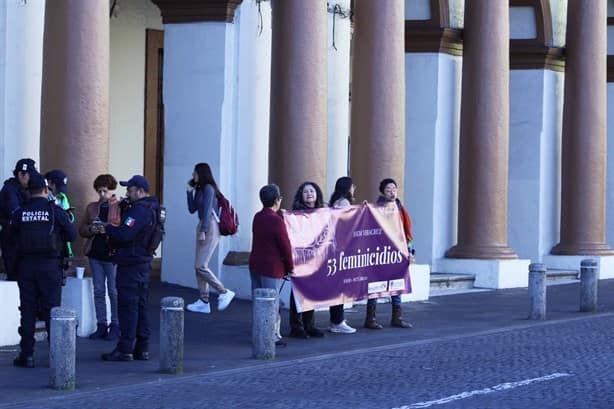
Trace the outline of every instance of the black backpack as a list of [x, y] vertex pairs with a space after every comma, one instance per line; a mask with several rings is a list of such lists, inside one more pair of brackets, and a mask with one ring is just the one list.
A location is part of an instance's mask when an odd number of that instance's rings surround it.
[[165, 236], [166, 208], [160, 204], [156, 210], [152, 205], [148, 205], [148, 206], [152, 212], [153, 216], [152, 228], [148, 237], [144, 242], [147, 254], [150, 255], [155, 255], [157, 249], [163, 240]]

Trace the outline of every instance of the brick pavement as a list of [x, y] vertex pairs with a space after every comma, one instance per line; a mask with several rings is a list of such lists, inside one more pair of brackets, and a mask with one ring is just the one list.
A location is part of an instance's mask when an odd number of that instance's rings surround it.
[[[465, 382], [460, 392], [496, 385], [502, 381], [523, 380], [543, 373], [538, 367], [554, 371], [535, 358], [523, 360], [524, 355], [540, 344], [539, 338], [550, 340], [544, 346], [560, 355], [567, 352], [587, 352], [577, 345], [561, 350], [552, 339], [571, 339], [578, 343], [586, 342], [582, 325], [604, 319], [607, 325], [597, 325], [597, 330], [611, 327], [610, 311], [614, 311], [613, 291], [614, 279], [600, 282], [600, 315], [578, 313], [579, 284], [553, 286], [548, 289], [549, 323], [535, 323], [526, 320], [528, 301], [526, 288], [437, 297], [423, 303], [411, 303], [405, 307], [415, 328], [411, 330], [386, 328], [380, 331], [359, 330], [355, 335], [329, 335], [321, 340], [289, 340], [289, 347], [278, 350], [277, 362], [263, 363], [251, 359], [249, 338], [251, 314], [250, 303], [235, 301], [227, 311], [206, 316], [186, 312], [185, 377], [175, 377], [157, 374], [157, 337], [152, 346], [153, 360], [149, 362], [107, 363], [98, 360], [99, 353], [113, 348], [109, 342], [80, 339], [78, 343], [77, 378], [78, 390], [71, 393], [60, 393], [45, 388], [49, 374], [46, 347], [39, 343], [36, 357], [39, 368], [26, 370], [9, 365], [15, 353], [4, 347], [0, 352], [0, 408], [18, 402], [31, 402], [30, 407], [40, 407], [41, 399], [47, 399], [44, 407], [65, 407], [70, 400], [88, 399], [92, 408], [106, 396], [117, 396], [118, 402], [132, 402], [139, 397], [155, 404], [142, 407], [164, 407], [165, 397], [182, 396], [182, 407], [203, 407], [196, 400], [205, 398], [208, 404], [216, 403], [215, 395], [238, 399], [230, 406], [220, 404], [216, 407], [260, 407], [277, 396], [290, 396], [294, 407], [308, 407], [316, 402], [322, 407], [368, 407], [369, 380], [378, 379], [377, 395], [400, 396], [389, 405], [404, 405], [454, 394], [460, 371]], [[196, 291], [158, 284], [152, 287], [151, 312], [157, 331], [159, 300], [163, 295], [177, 295], [191, 301]], [[432, 386], [424, 387], [421, 393], [399, 394], [394, 385], [408, 385], [405, 379], [419, 379], [421, 384], [431, 378]], [[364, 316], [364, 308], [357, 307], [346, 314], [351, 324], [359, 326]], [[387, 365], [393, 362], [405, 363], [396, 369], [402, 382], [388, 382]], [[482, 377], [484, 370], [473, 369], [475, 361], [503, 376]], [[613, 360], [602, 350], [592, 365], [602, 366]], [[525, 335], [521, 343], [512, 339], [535, 330], [544, 332], [539, 337]], [[389, 305], [379, 305], [382, 322], [389, 317]], [[607, 344], [602, 337], [591, 335], [590, 340], [604, 349]], [[294, 386], [298, 375], [309, 380], [309, 387]], [[595, 390], [607, 391], [601, 383], [607, 380], [591, 380]], [[328, 313], [317, 313], [318, 324], [324, 326]], [[560, 321], [563, 329], [553, 330], [558, 324], [551, 321]], [[538, 386], [532, 385], [522, 388], [527, 391]], [[517, 376], [508, 377], [507, 369]], [[253, 400], [264, 391], [263, 398]], [[553, 382], [574, 382], [566, 379]], [[190, 387], [198, 392], [190, 394]], [[484, 395], [485, 403], [491, 397]]]

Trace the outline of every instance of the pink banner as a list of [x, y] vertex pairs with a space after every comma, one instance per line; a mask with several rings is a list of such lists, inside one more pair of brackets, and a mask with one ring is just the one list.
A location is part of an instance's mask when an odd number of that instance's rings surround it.
[[304, 211], [290, 211], [283, 213], [292, 246], [295, 266], [292, 282], [296, 304], [299, 312], [347, 303], [367, 298], [374, 298], [411, 292], [409, 272], [409, 255], [398, 208], [392, 202], [389, 206], [359, 205], [341, 209], [324, 208]]

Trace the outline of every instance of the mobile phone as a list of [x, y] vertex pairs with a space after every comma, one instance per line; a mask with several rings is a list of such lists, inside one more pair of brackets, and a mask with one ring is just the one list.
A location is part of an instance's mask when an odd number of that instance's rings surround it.
[[196, 181], [195, 183], [194, 179], [190, 179], [188, 182], [188, 183], [191, 187], [195, 187], [196, 185]]

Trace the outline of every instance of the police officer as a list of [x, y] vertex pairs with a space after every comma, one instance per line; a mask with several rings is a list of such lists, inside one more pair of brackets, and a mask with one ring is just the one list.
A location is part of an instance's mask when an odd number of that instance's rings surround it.
[[8, 280], [13, 281], [17, 281], [16, 251], [9, 238], [8, 229], [12, 213], [19, 207], [25, 204], [29, 198], [27, 190], [30, 173], [36, 171], [35, 161], [29, 158], [25, 158], [17, 161], [15, 168], [13, 172], [14, 177], [6, 180], [0, 192], [0, 243], [5, 271]]
[[33, 353], [35, 325], [37, 313], [45, 321], [48, 334], [50, 330], [50, 309], [61, 304], [61, 285], [62, 277], [61, 260], [63, 247], [76, 238], [76, 230], [65, 211], [48, 200], [48, 190], [45, 178], [36, 172], [31, 172], [29, 176], [28, 189], [31, 195], [30, 201], [16, 210], [12, 215], [9, 233], [16, 244], [18, 280], [20, 296], [21, 324], [19, 330], [21, 337], [21, 351], [14, 361], [15, 366], [30, 368], [34, 367]]
[[127, 187], [127, 195], [131, 205], [123, 212], [121, 225], [117, 226], [106, 224], [105, 229], [110, 239], [111, 246], [114, 250], [113, 260], [117, 265], [118, 314], [121, 335], [117, 345], [112, 352], [103, 354], [102, 359], [106, 361], [116, 361], [149, 360], [149, 344], [150, 328], [147, 311], [149, 288], [149, 278], [153, 253], [148, 250], [150, 240], [152, 236], [159, 206], [157, 199], [149, 194], [150, 190], [149, 184], [145, 177], [136, 174], [129, 180], [119, 184]]

